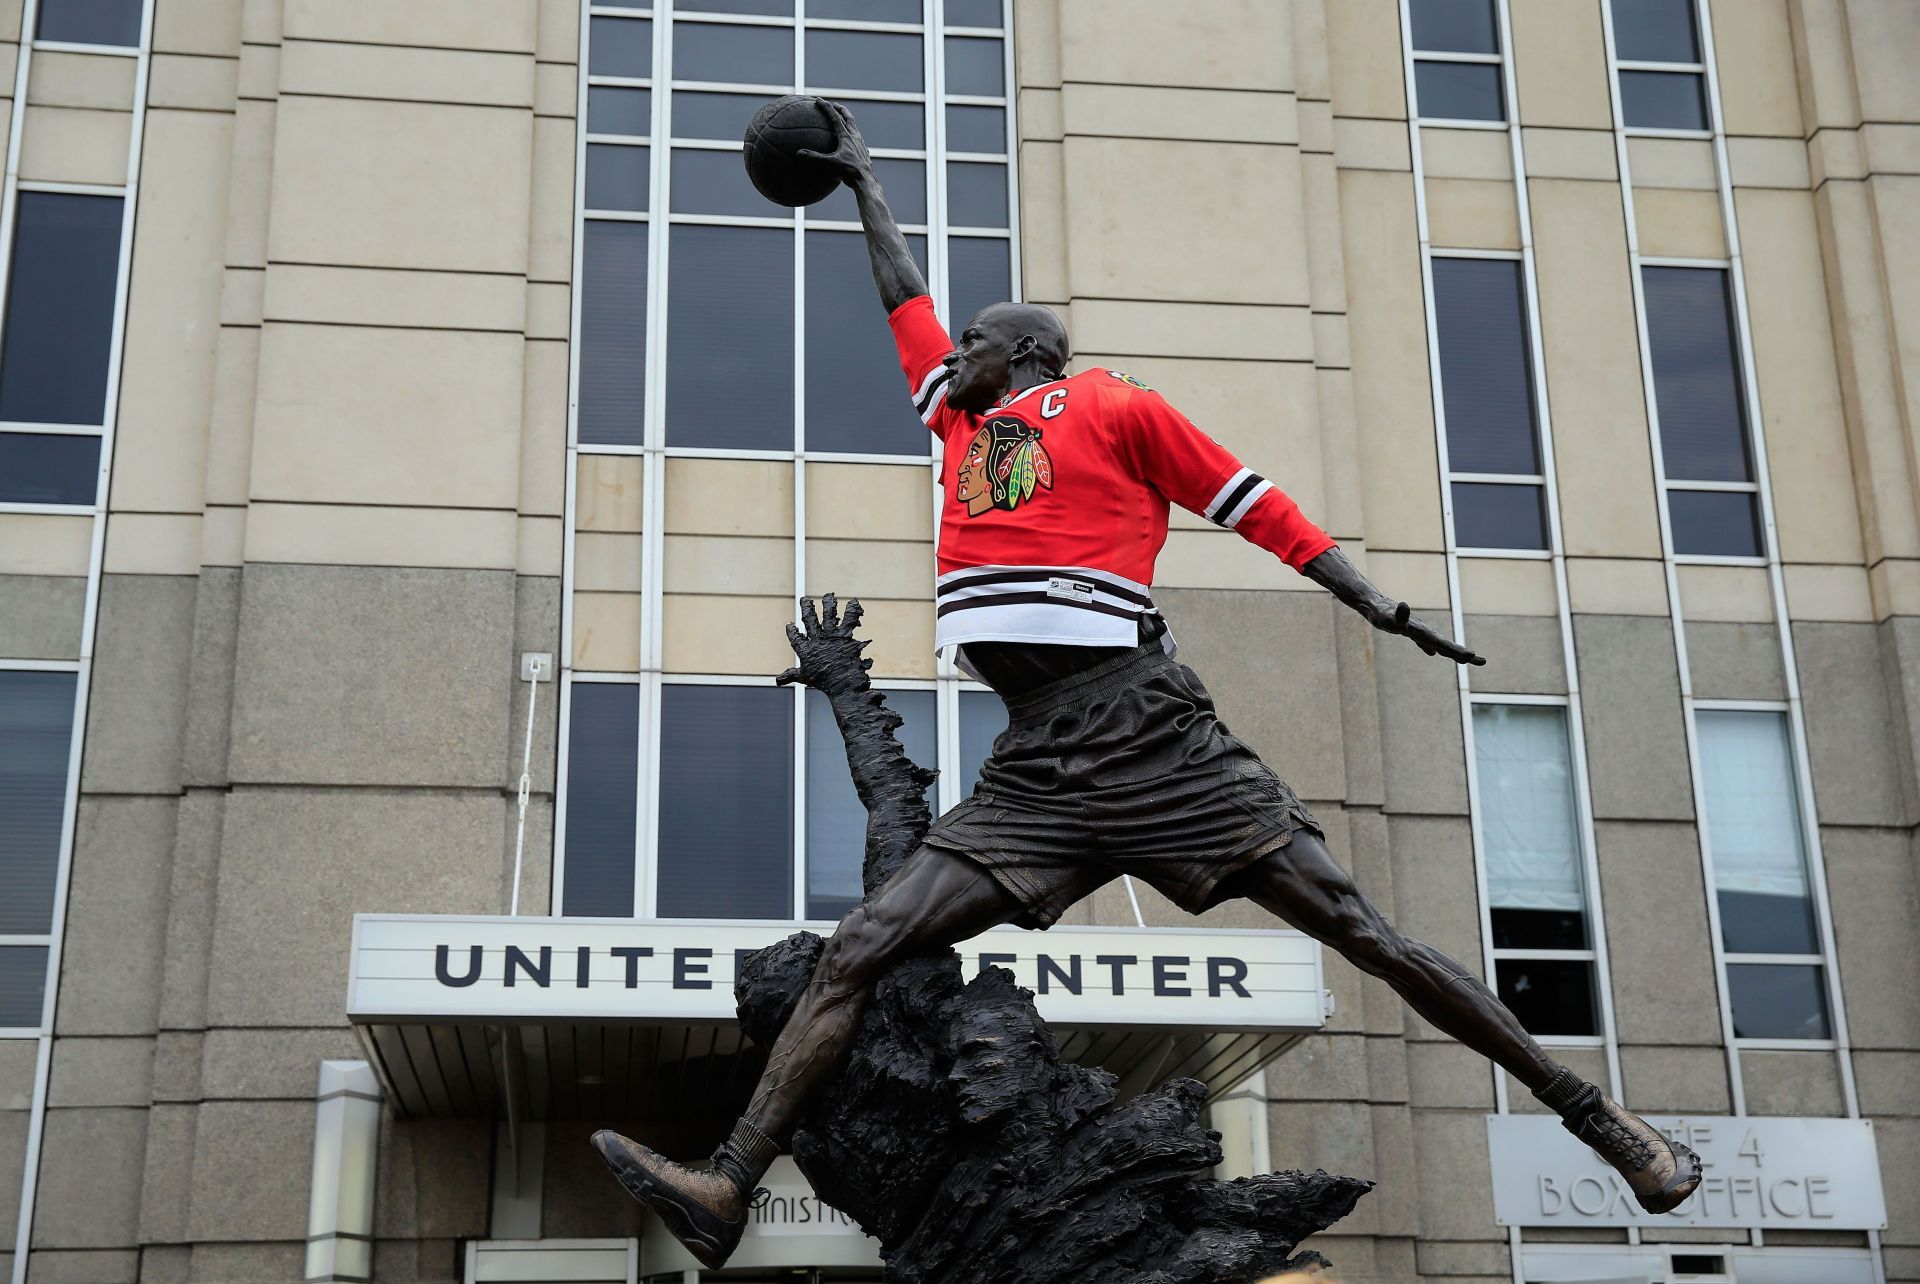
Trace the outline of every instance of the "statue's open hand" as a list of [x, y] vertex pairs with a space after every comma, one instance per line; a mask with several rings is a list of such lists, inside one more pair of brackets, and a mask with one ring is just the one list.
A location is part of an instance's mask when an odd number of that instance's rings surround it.
[[777, 686], [798, 682], [830, 694], [838, 688], [858, 686], [873, 661], [858, 655], [870, 642], [852, 635], [864, 614], [858, 599], [851, 599], [841, 611], [836, 594], [828, 593], [822, 596], [818, 610], [813, 599], [805, 596], [799, 601], [803, 628], [790, 622], [786, 626], [787, 637], [800, 663], [784, 671], [776, 680]]
[[1404, 635], [1414, 642], [1427, 655], [1441, 655], [1457, 663], [1484, 666], [1485, 658], [1444, 636], [1423, 621], [1412, 617], [1408, 604], [1401, 602], [1393, 607], [1390, 614], [1385, 613], [1371, 618], [1374, 625], [1382, 631]]
[[850, 111], [840, 103], [820, 99], [828, 115], [836, 124], [838, 139], [836, 148], [830, 154], [804, 148], [795, 153], [800, 157], [824, 165], [836, 173], [842, 182], [851, 185], [873, 173], [873, 162], [867, 146]]

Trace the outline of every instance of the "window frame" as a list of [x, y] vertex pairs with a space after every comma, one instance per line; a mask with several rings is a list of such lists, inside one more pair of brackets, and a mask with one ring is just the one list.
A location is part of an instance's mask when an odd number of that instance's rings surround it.
[[[1506, 131], [1510, 126], [1514, 112], [1504, 66], [1507, 47], [1507, 37], [1499, 5], [1492, 5], [1495, 37], [1500, 49], [1491, 53], [1420, 48], [1414, 44], [1410, 8], [1421, 0], [1408, 0], [1407, 46], [1411, 54], [1412, 74], [1409, 78], [1409, 118], [1417, 126]], [[1497, 119], [1484, 119], [1426, 115], [1418, 100], [1417, 69], [1422, 63], [1446, 63], [1487, 65], [1502, 69], [1498, 85], [1502, 115]]]
[[70, 727], [59, 841], [56, 858], [50, 922], [45, 933], [0, 933], [0, 946], [40, 947], [48, 951], [47, 972], [43, 982], [41, 1022], [26, 1026], [0, 1026], [0, 1043], [11, 1040], [38, 1039], [50, 1031], [57, 989], [57, 973], [77, 819], [78, 786], [84, 737], [84, 720], [91, 666], [79, 661], [0, 658], [0, 672], [66, 673], [75, 675], [74, 704]]
[[[1619, 112], [1618, 127], [1626, 137], [1708, 140], [1715, 139], [1720, 107], [1710, 85], [1706, 59], [1709, 33], [1699, 11], [1700, 0], [1687, 0], [1690, 18], [1702, 57], [1692, 61], [1673, 61], [1610, 57], [1609, 71]], [[1645, 72], [1691, 76], [1697, 86], [1706, 117], [1706, 125], [1699, 129], [1675, 127], [1629, 125], [1625, 120], [1626, 96], [1620, 72]], [[1613, 36], [1614, 26], [1613, 0], [1602, 0], [1603, 21], [1609, 34], [1606, 44], [1610, 52], [1618, 50], [1618, 40]]]

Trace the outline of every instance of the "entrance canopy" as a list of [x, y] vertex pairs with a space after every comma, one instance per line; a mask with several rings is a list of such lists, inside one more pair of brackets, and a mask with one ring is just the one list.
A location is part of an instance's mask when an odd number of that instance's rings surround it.
[[[761, 1068], [765, 1051], [748, 1045], [736, 1023], [732, 993], [736, 961], [805, 927], [825, 935], [831, 926], [772, 922], [394, 915], [362, 914], [355, 917], [347, 1007], [395, 1111], [404, 1117], [483, 1116], [519, 1120], [672, 1118], [739, 1108]], [[1231, 1087], [1325, 1022], [1320, 947], [1298, 932], [1056, 927], [1044, 933], [999, 928], [957, 947], [968, 977], [986, 966], [1006, 966], [1035, 996], [1067, 1059], [1112, 1070], [1128, 1095], [1182, 1075], [1202, 1080], [1212, 1092]]]

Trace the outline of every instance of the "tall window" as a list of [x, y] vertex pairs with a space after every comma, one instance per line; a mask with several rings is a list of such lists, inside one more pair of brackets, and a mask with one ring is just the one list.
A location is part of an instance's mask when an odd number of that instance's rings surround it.
[[112, 354], [124, 201], [122, 197], [22, 189], [18, 194], [0, 354], [0, 503], [92, 507], [96, 501]]
[[34, 1028], [41, 1024], [67, 788], [77, 676], [71, 672], [0, 670], [0, 1029]]
[[1433, 256], [1431, 267], [1456, 544], [1463, 548], [1545, 550], [1548, 546], [1544, 488], [1521, 264], [1517, 259]]
[[36, 41], [136, 48], [140, 44], [143, 6], [143, 0], [37, 0]]
[[1572, 778], [1565, 708], [1530, 704], [1476, 703], [1472, 711], [1481, 840], [1486, 872], [1498, 994], [1529, 1031], [1540, 1036], [1586, 1037], [1601, 1034], [1596, 998], [1596, 965]]
[[1742, 1039], [1827, 1039], [1830, 1035], [1822, 954], [1785, 712], [1702, 708], [1695, 713], [1706, 813], [1734, 1033]]
[[1642, 271], [1649, 344], [1674, 551], [1678, 554], [1726, 557], [1759, 557], [1765, 553], [1739, 361], [1728, 271], [1717, 268], [1645, 266]]
[[1411, 46], [1414, 53], [1415, 115], [1425, 121], [1502, 122], [1506, 121], [1500, 38], [1494, 0], [1410, 0]]
[[1634, 129], [1705, 131], [1710, 127], [1700, 38], [1692, 0], [1610, 0], [1623, 126]]
[[[745, 179], [740, 139], [756, 110], [783, 93], [820, 93], [854, 111], [906, 237], [955, 333], [980, 306], [1018, 296], [1008, 14], [1004, 0], [679, 0], [668, 17], [645, 3], [594, 0], [583, 5], [585, 78], [581, 108], [574, 439], [579, 456], [644, 456], [647, 470], [625, 473], [637, 513], [591, 532], [598, 566], [639, 553], [622, 583], [643, 616], [639, 658], [569, 668], [561, 910], [570, 915], [628, 915], [648, 906], [664, 917], [836, 918], [859, 900], [866, 824], [829, 706], [817, 693], [772, 687], [767, 675], [701, 671], [702, 649], [674, 630], [690, 597], [742, 594], [789, 617], [793, 598], [830, 574], [841, 593], [918, 599], [912, 561], [924, 556], [931, 598], [932, 439], [909, 406], [850, 192], [797, 211], [767, 203]], [[875, 682], [906, 720], [899, 734], [910, 756], [944, 774], [929, 801], [963, 797], [1006, 714], [996, 696], [948, 672]], [[850, 511], [878, 494], [892, 524], [876, 535]], [[710, 511], [732, 499], [754, 518], [729, 525]], [[790, 501], [793, 523], [763, 515]]]

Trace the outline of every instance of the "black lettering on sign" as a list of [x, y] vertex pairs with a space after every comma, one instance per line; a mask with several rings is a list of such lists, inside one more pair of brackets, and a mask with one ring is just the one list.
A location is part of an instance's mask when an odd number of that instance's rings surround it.
[[1076, 995], [1082, 994], [1082, 978], [1081, 959], [1079, 955], [1070, 956], [1070, 970], [1062, 970], [1051, 956], [1040, 954], [1037, 959], [1039, 970], [1039, 993], [1044, 995], [1050, 992], [1050, 981], [1056, 979], [1067, 992]]
[[638, 969], [637, 965], [639, 958], [651, 958], [655, 951], [650, 947], [614, 947], [609, 952], [613, 957], [625, 960], [625, 989], [636, 989], [638, 982]]
[[1208, 959], [1208, 992], [1210, 997], [1221, 997], [1223, 987], [1230, 987], [1240, 998], [1251, 998], [1251, 994], [1244, 984], [1249, 972], [1248, 964], [1240, 958], [1215, 956]]
[[983, 975], [988, 968], [1003, 964], [1010, 964], [1017, 961], [1018, 956], [1014, 954], [982, 953], [979, 957], [979, 970]]
[[1111, 993], [1117, 996], [1124, 995], [1124, 968], [1138, 963], [1138, 956], [1106, 955], [1096, 956], [1096, 963], [1110, 968], [1112, 975]]
[[590, 981], [590, 970], [592, 951], [590, 946], [577, 947], [576, 979], [576, 988], [588, 988]]
[[514, 946], [507, 946], [505, 950], [505, 962], [504, 985], [510, 988], [516, 986], [516, 969], [522, 971], [540, 987], [545, 988], [550, 986], [552, 954], [552, 947], [541, 946], [538, 951], [539, 961], [536, 966], [525, 952]]
[[470, 946], [468, 953], [468, 970], [464, 976], [456, 977], [451, 974], [449, 963], [450, 946], [440, 944], [436, 947], [435, 960], [436, 979], [443, 985], [456, 988], [471, 986], [478, 980], [482, 964], [482, 947], [478, 945]]
[[709, 979], [698, 979], [706, 976], [709, 970], [708, 964], [694, 960], [710, 959], [714, 953], [710, 948], [680, 947], [675, 949], [672, 986], [676, 989], [713, 989], [713, 982]]
[[1189, 997], [1192, 993], [1191, 987], [1180, 983], [1187, 980], [1186, 968], [1191, 964], [1190, 958], [1185, 956], [1154, 956], [1152, 963], [1153, 969], [1153, 991], [1156, 996], [1167, 997]]

